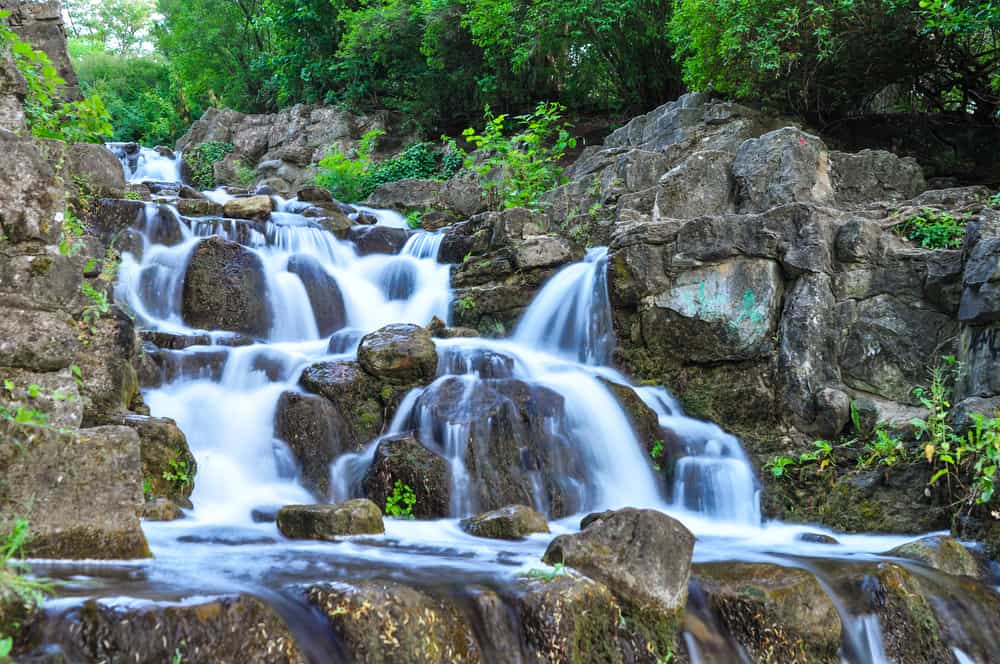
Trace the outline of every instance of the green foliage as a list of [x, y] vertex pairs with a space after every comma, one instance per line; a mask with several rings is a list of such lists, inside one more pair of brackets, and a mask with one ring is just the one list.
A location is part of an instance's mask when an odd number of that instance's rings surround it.
[[164, 470], [162, 474], [163, 479], [171, 483], [179, 490], [183, 490], [191, 486], [193, 482], [193, 474], [191, 466], [187, 460], [175, 459], [168, 460], [168, 469]]
[[9, 531], [0, 540], [0, 595], [12, 594], [22, 603], [31, 607], [41, 606], [44, 601], [46, 594], [51, 593], [52, 589], [51, 585], [42, 580], [28, 578], [22, 573], [31, 571], [22, 563], [15, 564], [14, 560], [22, 556], [24, 546], [27, 541], [30, 525], [28, 520], [21, 518], [17, 518], [12, 523]]
[[[48, 426], [48, 414], [40, 409], [24, 404], [14, 406], [12, 402], [18, 400], [16, 393], [18, 389], [16, 384], [10, 378], [2, 381], [2, 394], [3, 398], [0, 402], [0, 418], [23, 424], [29, 424], [39, 426]], [[30, 402], [46, 395], [60, 401], [68, 398], [64, 394], [57, 392], [51, 395], [43, 394], [41, 387], [36, 384], [30, 384], [24, 391], [24, 397]]]
[[66, 83], [46, 53], [33, 47], [4, 25], [3, 21], [10, 15], [10, 11], [0, 10], [0, 51], [10, 50], [16, 65], [27, 83], [28, 92], [24, 105], [26, 123], [34, 136], [73, 142], [103, 142], [112, 132], [110, 117], [101, 99], [96, 94], [78, 101], [62, 101], [59, 96]]
[[386, 498], [385, 513], [391, 517], [409, 519], [413, 519], [413, 509], [417, 500], [414, 490], [407, 484], [397, 479], [394, 485], [392, 494]]
[[896, 110], [956, 110], [993, 118], [996, 109], [998, 86], [995, 46], [1000, 27], [994, 2], [955, 2], [948, 0], [916, 3], [911, 0], [791, 0], [677, 0], [670, 31], [687, 83], [697, 89], [711, 88], [721, 93], [812, 116], [840, 116], [874, 108]]
[[4, 637], [0, 636], [0, 660], [7, 657], [11, 653], [13, 646], [13, 639], [10, 637]]
[[142, 487], [144, 499], [148, 501], [153, 497], [152, 488], [152, 478], [146, 477], [143, 481], [143, 485]]
[[420, 228], [422, 223], [422, 213], [414, 210], [406, 214], [406, 220], [407, 224], [411, 229], [416, 230]]
[[471, 312], [476, 308], [476, 304], [474, 300], [471, 295], [467, 295], [456, 302], [459, 309], [465, 312]]
[[764, 470], [769, 473], [775, 478], [779, 478], [786, 477], [789, 471], [789, 467], [796, 465], [796, 460], [787, 456], [780, 455], [774, 457], [764, 465]]
[[234, 149], [232, 144], [218, 141], [210, 141], [201, 144], [184, 154], [184, 159], [190, 169], [192, 183], [201, 190], [209, 190], [216, 186], [214, 171], [214, 164], [223, 160]]
[[148, 36], [149, 29], [152, 23], [154, 3], [152, 0], [65, 0], [64, 4], [68, 20], [69, 31], [75, 38], [82, 39], [123, 57], [135, 54], [141, 50], [142, 43]]
[[989, 205], [995, 208], [1000, 207], [1000, 191], [991, 196], [989, 200]]
[[103, 290], [99, 290], [87, 282], [81, 283], [81, 291], [91, 303], [83, 308], [82, 319], [84, 324], [93, 334], [97, 333], [96, 325], [102, 316], [110, 312], [111, 305], [107, 295]]
[[576, 147], [576, 139], [569, 134], [570, 125], [561, 119], [566, 109], [561, 104], [541, 102], [531, 114], [516, 116], [513, 123], [518, 133], [509, 136], [508, 116], [504, 114], [494, 116], [488, 106], [485, 112], [486, 125], [480, 134], [473, 127], [465, 130], [464, 137], [475, 146], [478, 154], [466, 158], [466, 167], [476, 172], [495, 206], [507, 208], [536, 206], [541, 195], [566, 181], [559, 163], [567, 150]]
[[363, 136], [353, 158], [336, 149], [329, 150], [319, 162], [316, 183], [328, 189], [337, 200], [350, 203], [361, 201], [371, 195], [380, 184], [408, 179], [447, 179], [454, 175], [459, 167], [454, 156], [457, 149], [453, 144], [446, 146], [445, 151], [435, 150], [430, 143], [415, 143], [396, 156], [379, 162], [374, 162], [373, 155], [378, 139], [386, 133], [382, 129], [372, 129]]
[[659, 473], [662, 469], [660, 463], [660, 461], [664, 456], [665, 451], [664, 442], [661, 440], [655, 440], [652, 448], [649, 453], [652, 460], [654, 461], [653, 468]]
[[73, 213], [71, 209], [67, 208], [63, 214], [61, 235], [58, 247], [60, 255], [65, 256], [74, 256], [78, 251], [84, 247], [84, 243], [78, 240], [83, 236], [85, 229], [83, 223]]
[[858, 465], [863, 468], [874, 466], [885, 466], [890, 467], [906, 458], [906, 449], [902, 441], [897, 437], [892, 435], [885, 427], [880, 425], [874, 430], [874, 438], [865, 444], [864, 450], [867, 456], [859, 458]]
[[241, 161], [236, 161], [234, 165], [235, 169], [235, 183], [239, 186], [245, 188], [253, 187], [257, 180], [257, 171], [253, 168], [246, 165]]
[[524, 576], [534, 580], [539, 580], [545, 583], [548, 583], [560, 577], [569, 574], [563, 563], [557, 563], [550, 569], [533, 568], [525, 572]]
[[904, 220], [893, 227], [893, 232], [898, 235], [929, 249], [956, 249], [962, 246], [967, 220], [963, 217], [955, 217], [949, 213], [926, 208], [918, 215]]

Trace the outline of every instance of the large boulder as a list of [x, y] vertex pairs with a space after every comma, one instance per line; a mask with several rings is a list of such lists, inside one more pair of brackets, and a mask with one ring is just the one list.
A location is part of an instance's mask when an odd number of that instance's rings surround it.
[[410, 234], [406, 229], [381, 226], [356, 225], [351, 227], [347, 233], [346, 238], [354, 244], [359, 255], [364, 256], [375, 254], [398, 254], [405, 245]]
[[229, 330], [263, 338], [267, 336], [273, 322], [273, 313], [267, 296], [267, 283], [262, 262], [256, 254], [238, 244], [213, 236], [200, 242], [191, 257], [185, 276], [182, 299], [182, 314], [187, 324], [197, 328]]
[[0, 419], [0, 474], [5, 480], [0, 486], [0, 522], [22, 517], [30, 519], [31, 528], [24, 552], [32, 557], [72, 559], [124, 559], [149, 557], [149, 548], [139, 523], [143, 502], [140, 440], [135, 431], [127, 427], [107, 426], [65, 433], [51, 428], [16, 424]]
[[740, 147], [733, 165], [733, 174], [736, 185], [738, 211], [745, 213], [763, 212], [771, 208], [795, 202], [818, 203], [832, 203], [834, 196], [828, 151], [821, 139], [793, 127], [787, 127], [747, 141]]
[[31, 644], [43, 648], [58, 644], [67, 652], [88, 653], [94, 660], [118, 664], [129, 662], [244, 662], [248, 664], [304, 664], [308, 661], [285, 622], [277, 613], [260, 599], [247, 595], [216, 598], [192, 598], [178, 603], [159, 603], [147, 601], [111, 602], [92, 599], [49, 616], [33, 628], [29, 638]]
[[348, 425], [350, 438], [344, 445], [345, 449], [355, 449], [379, 435], [391, 417], [391, 410], [395, 407], [398, 396], [396, 390], [383, 384], [364, 370], [358, 362], [348, 361], [335, 361], [314, 364], [304, 370], [299, 383], [305, 390], [322, 396], [332, 403]]
[[279, 399], [275, 416], [275, 435], [287, 443], [299, 466], [302, 485], [321, 501], [330, 496], [330, 465], [340, 454], [356, 450], [358, 441], [352, 437], [349, 426], [336, 406], [326, 398], [289, 391], [283, 393]]
[[696, 152], [661, 177], [656, 191], [653, 212], [653, 219], [685, 219], [708, 215], [735, 212], [734, 193], [735, 186], [732, 174], [733, 154], [721, 151]]
[[549, 532], [548, 524], [544, 516], [532, 508], [524, 505], [511, 505], [500, 509], [484, 513], [461, 521], [459, 526], [467, 533], [474, 536], [493, 539], [512, 540], [522, 539], [531, 534]]
[[658, 511], [628, 509], [592, 515], [584, 519], [582, 531], [576, 534], [559, 536], [550, 543], [542, 559], [549, 564], [564, 564], [606, 585], [629, 612], [644, 621], [653, 621], [659, 625], [665, 636], [676, 633], [686, 604], [694, 541], [694, 536], [678, 521]]
[[85, 200], [93, 196], [121, 196], [126, 187], [125, 175], [122, 164], [116, 156], [102, 144], [88, 143], [67, 143], [56, 140], [45, 140], [42, 146], [50, 163], [62, 164], [60, 175], [78, 198], [74, 209], [85, 208], [90, 203]]
[[186, 437], [173, 420], [132, 414], [128, 414], [123, 419], [122, 424], [134, 429], [140, 438], [142, 474], [147, 500], [164, 497], [179, 506], [188, 508], [192, 507], [190, 500], [194, 487], [194, 481], [197, 471], [197, 463], [188, 445]]
[[371, 333], [362, 338], [358, 353], [358, 359], [362, 367], [372, 375], [397, 384], [409, 384], [429, 381], [437, 374], [437, 353], [432, 337], [426, 329], [416, 325], [406, 324], [393, 324]]
[[228, 218], [239, 219], [247, 219], [259, 221], [263, 221], [269, 218], [273, 208], [272, 199], [268, 196], [235, 197], [224, 204], [224, 216]]
[[856, 153], [830, 152], [830, 158], [837, 205], [847, 206], [853, 204], [889, 201], [902, 201], [915, 197], [927, 188], [920, 165], [912, 157], [900, 158], [891, 152], [867, 149]]
[[980, 564], [969, 550], [959, 542], [951, 537], [938, 535], [924, 537], [897, 547], [889, 551], [884, 555], [914, 560], [948, 574], [977, 577], [981, 573]]
[[726, 562], [695, 565], [695, 580], [726, 628], [755, 661], [803, 661], [834, 664], [841, 661], [839, 656], [842, 626], [837, 609], [814, 576], [803, 570], [770, 564]]
[[382, 582], [375, 580], [351, 584], [323, 584], [311, 586], [306, 593], [308, 601], [330, 620], [334, 631], [351, 661], [361, 664], [439, 664], [478, 663], [484, 661], [473, 630], [459, 610], [420, 591], [393, 581]]
[[450, 470], [447, 461], [420, 444], [412, 434], [388, 437], [378, 443], [372, 461], [362, 481], [363, 495], [379, 505], [386, 506], [389, 497], [393, 495], [397, 481], [413, 490], [415, 501], [412, 508], [412, 516], [419, 519], [433, 519], [444, 518], [450, 515]]
[[316, 258], [304, 254], [296, 254], [288, 260], [287, 270], [301, 279], [308, 295], [314, 313], [320, 336], [328, 336], [345, 326], [347, 318], [344, 299], [336, 279], [325, 270]]
[[384, 532], [384, 527], [382, 513], [377, 505], [366, 499], [357, 499], [334, 505], [289, 505], [280, 509], [277, 515], [277, 525], [280, 532], [285, 536], [292, 539], [313, 539], [334, 541], [337, 537], [367, 534], [380, 534]]
[[48, 55], [60, 78], [66, 83], [59, 91], [59, 97], [66, 101], [76, 101], [82, 98], [80, 87], [68, 53], [66, 30], [61, 3], [57, 0], [44, 0], [29, 2], [21, 0], [0, 0], [0, 9], [12, 12], [7, 21], [12, 29], [23, 39]]
[[0, 200], [0, 230], [7, 240], [14, 243], [33, 241], [51, 245], [58, 243], [66, 207], [65, 191], [53, 168], [35, 142], [0, 129], [0, 152], [4, 157], [0, 170], [0, 191], [4, 192]]

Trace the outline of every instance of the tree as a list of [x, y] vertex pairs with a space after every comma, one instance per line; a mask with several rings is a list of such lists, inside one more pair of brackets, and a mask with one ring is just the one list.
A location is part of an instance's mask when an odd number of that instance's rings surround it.
[[69, 20], [67, 21], [72, 36], [101, 44], [109, 51], [125, 57], [137, 54], [149, 37], [152, 24], [153, 10], [152, 0], [68, 0], [65, 4]]

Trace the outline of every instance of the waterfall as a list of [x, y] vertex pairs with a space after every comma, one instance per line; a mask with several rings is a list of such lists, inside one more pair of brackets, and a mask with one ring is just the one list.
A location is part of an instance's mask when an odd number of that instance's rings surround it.
[[126, 143], [110, 143], [106, 145], [121, 161], [127, 181], [131, 183], [153, 182], [176, 183], [181, 181], [181, 155], [160, 149], [153, 149]]

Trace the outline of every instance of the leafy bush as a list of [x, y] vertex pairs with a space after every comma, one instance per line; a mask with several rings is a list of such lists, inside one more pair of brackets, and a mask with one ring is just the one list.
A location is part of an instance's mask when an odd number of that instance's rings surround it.
[[464, 137], [476, 147], [477, 155], [470, 155], [466, 160], [466, 166], [478, 174], [495, 207], [535, 207], [542, 194], [566, 182], [559, 164], [567, 150], [576, 147], [576, 139], [569, 134], [570, 125], [561, 119], [566, 108], [560, 104], [543, 102], [538, 104], [534, 112], [514, 118], [513, 127], [520, 131], [508, 137], [508, 116], [504, 114], [494, 116], [488, 106], [485, 112], [486, 125], [480, 134], [474, 128], [465, 129]]
[[928, 208], [918, 215], [904, 220], [893, 227], [894, 233], [918, 244], [922, 247], [930, 249], [956, 249], [962, 246], [967, 219], [960, 217], [955, 217], [947, 212], [937, 211]]
[[[22, 573], [31, 571], [22, 563], [14, 561], [22, 555], [29, 530], [29, 522], [25, 519], [19, 518], [14, 520], [5, 536], [0, 537], [0, 597], [7, 599], [13, 597], [20, 603], [27, 607], [34, 608], [42, 605], [46, 595], [52, 592], [51, 585], [42, 580], [28, 578]], [[0, 636], [0, 659], [9, 654], [12, 646], [12, 639]]]
[[59, 98], [60, 91], [66, 85], [46, 52], [34, 48], [2, 23], [10, 16], [10, 11], [0, 10], [0, 52], [9, 48], [19, 71], [27, 81], [28, 91], [24, 106], [26, 122], [33, 135], [71, 142], [86, 142], [101, 143], [113, 133], [109, 114], [99, 96], [93, 95], [79, 101], [66, 102]]
[[200, 144], [182, 156], [189, 167], [191, 181], [198, 189], [209, 190], [216, 186], [214, 171], [214, 164], [223, 160], [233, 149], [233, 144], [216, 141], [211, 141]]
[[416, 503], [416, 496], [414, 490], [409, 485], [397, 480], [394, 485], [393, 491], [391, 495], [387, 497], [385, 508], [385, 513], [389, 516], [398, 518], [413, 519], [413, 509]]
[[330, 150], [319, 162], [316, 183], [328, 189], [338, 201], [353, 203], [363, 200], [372, 194], [379, 185], [405, 179], [449, 179], [461, 168], [461, 157], [453, 143], [443, 152], [434, 150], [430, 143], [418, 143], [410, 146], [397, 156], [376, 163], [372, 157], [377, 140], [386, 133], [381, 129], [373, 129], [363, 136], [354, 158], [350, 158], [338, 150]]

